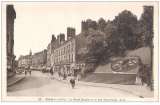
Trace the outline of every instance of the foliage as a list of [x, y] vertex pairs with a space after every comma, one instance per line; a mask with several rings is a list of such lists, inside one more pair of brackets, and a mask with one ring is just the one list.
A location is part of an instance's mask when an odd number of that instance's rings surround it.
[[102, 31], [104, 31], [104, 29], [106, 25], [106, 21], [102, 18], [101, 17], [98, 21], [97, 26], [98, 24], [98, 29]]
[[141, 39], [140, 40], [145, 43], [142, 43], [142, 44], [147, 46], [149, 46], [147, 45], [152, 46], [153, 32], [153, 6], [144, 6], [144, 10], [143, 14], [142, 14], [140, 19], [139, 22], [139, 26], [141, 37], [140, 36]]
[[136, 42], [137, 36], [135, 32], [137, 26], [138, 20], [137, 22], [137, 17], [130, 12], [130, 11], [125, 10], [121, 12], [113, 21], [113, 22], [117, 27], [118, 34], [117, 37], [118, 37], [123, 41], [126, 48], [129, 49], [135, 49], [136, 47]]
[[87, 37], [87, 45], [88, 53], [87, 54], [88, 58], [92, 59], [96, 59], [94, 60], [98, 61], [100, 56], [103, 55], [104, 55], [104, 48], [103, 44], [104, 40], [104, 35], [106, 35], [102, 32], [98, 30], [90, 29], [89, 29], [88, 33], [89, 35]]
[[102, 18], [99, 19], [97, 23], [96, 23], [90, 19], [87, 20], [89, 26], [90, 26], [87, 32], [86, 39], [87, 43], [87, 47], [88, 51], [85, 57], [86, 57], [86, 60], [91, 59], [96, 61], [96, 63], [104, 63], [108, 61], [109, 57], [116, 56], [124, 56], [126, 51], [128, 50], [132, 50], [143, 46], [144, 45], [151, 45], [152, 41], [153, 33], [153, 7], [149, 6], [145, 6], [144, 9], [144, 13], [142, 13], [142, 15], [139, 21], [137, 19], [136, 15], [127, 10], [122, 11], [118, 16], [117, 15], [113, 21], [107, 21], [107, 22]]
[[116, 25], [111, 22], [109, 22], [106, 26], [104, 31], [105, 33], [105, 38], [106, 44], [107, 42], [106, 48], [108, 52], [108, 55], [113, 56], [114, 56], [121, 55], [119, 56], [123, 55], [124, 51], [125, 51], [125, 47], [122, 39], [119, 38], [121, 37], [117, 37], [119, 33], [118, 34], [118, 29]]

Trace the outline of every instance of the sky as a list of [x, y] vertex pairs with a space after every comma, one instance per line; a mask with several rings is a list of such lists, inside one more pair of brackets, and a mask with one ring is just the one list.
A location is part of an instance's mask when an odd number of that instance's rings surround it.
[[15, 2], [17, 3], [13, 3], [16, 13], [16, 17], [14, 27], [14, 40], [15, 42], [14, 47], [14, 51], [17, 60], [20, 55], [25, 55], [29, 54], [31, 48], [32, 53], [35, 53], [43, 50], [47, 48], [47, 46], [51, 40], [51, 37], [53, 33], [56, 37], [59, 33], [64, 33], [66, 36], [67, 27], [74, 27], [76, 30], [76, 34], [79, 34], [81, 31], [81, 21], [89, 18], [96, 21], [101, 17], [105, 19], [106, 21], [109, 20], [113, 20], [115, 16], [116, 16], [121, 12], [124, 10], [129, 10], [139, 18], [141, 15], [143, 11], [143, 6], [144, 4], [140, 2], [139, 3], [135, 3], [129, 2], [130, 3], [123, 2], [119, 3], [113, 2], [114, 3], [108, 2], [64, 2], [66, 3], [60, 2], [24, 2], [26, 3], [20, 2]]

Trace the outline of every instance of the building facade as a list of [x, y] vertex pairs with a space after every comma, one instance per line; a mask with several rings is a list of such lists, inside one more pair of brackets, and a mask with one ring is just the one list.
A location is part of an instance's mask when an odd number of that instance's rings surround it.
[[7, 32], [6, 38], [7, 46], [6, 44], [7, 48], [6, 47], [7, 51], [7, 55], [6, 53], [7, 57], [7, 72], [14, 72], [14, 63], [15, 59], [14, 50], [14, 21], [16, 17], [16, 13], [14, 9], [13, 5], [7, 5], [6, 10], [6, 34]]
[[47, 47], [47, 62], [46, 66], [49, 67], [51, 67], [51, 43], [49, 43]]
[[21, 56], [19, 57], [18, 62], [18, 67], [22, 67], [25, 68], [32, 65], [32, 53], [31, 50], [29, 55]]
[[70, 40], [71, 38], [75, 38], [75, 34], [76, 32], [75, 28], [69, 27], [67, 29], [67, 40]]
[[39, 67], [46, 66], [47, 60], [47, 50], [46, 49], [40, 52], [35, 53], [32, 57], [32, 66], [35, 67]]
[[51, 54], [51, 64], [53, 68], [54, 66], [54, 70], [58, 70], [64, 73], [71, 74], [69, 73], [74, 73], [73, 67], [74, 68], [79, 66], [76, 65], [80, 65], [85, 63], [84, 58], [80, 59], [82, 56], [79, 55], [85, 55], [86, 53], [86, 38], [85, 36], [81, 34], [77, 35], [75, 35], [75, 30], [76, 29], [68, 27], [70, 28], [67, 28], [67, 39], [66, 41], [62, 40], [64, 42], [59, 41], [59, 38], [62, 38], [58, 36], [53, 45], [54, 46], [56, 47], [52, 47], [55, 49], [51, 49], [54, 51]]
[[70, 39], [72, 40], [69, 40], [65, 42], [56, 48], [55, 48], [53, 53], [52, 54], [52, 62], [51, 60], [52, 64], [53, 65], [68, 65], [72, 63], [75, 63], [75, 50], [76, 52], [75, 47], [75, 39]]
[[[18, 62], [18, 67], [26, 67], [30, 66], [34, 68], [34, 69], [38, 69], [38, 67], [42, 67], [47, 65], [47, 50], [43, 50], [43, 51], [35, 53], [33, 56], [31, 51], [29, 55], [21, 56], [19, 57]], [[48, 63], [50, 63], [49, 61]]]
[[20, 56], [20, 58], [18, 60], [18, 67], [24, 67], [25, 68], [31, 65], [31, 56], [29, 55], [25, 55], [27, 56]]
[[86, 32], [90, 29], [88, 28], [97, 29], [98, 27], [96, 21], [90, 20], [92, 19], [87, 19], [86, 21], [82, 21], [81, 24], [81, 32]]

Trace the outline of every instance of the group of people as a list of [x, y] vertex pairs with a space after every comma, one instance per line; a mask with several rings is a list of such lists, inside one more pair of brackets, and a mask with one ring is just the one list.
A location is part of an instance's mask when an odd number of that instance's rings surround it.
[[24, 73], [25, 71], [25, 74], [26, 76], [28, 71], [31, 77], [31, 72], [32, 72], [30, 68], [30, 66], [29, 66], [25, 69]]
[[[59, 67], [58, 69], [54, 67], [51, 67], [50, 70], [51, 79], [55, 79], [54, 78], [53, 76], [56, 71], [58, 74], [58, 76], [60, 79], [63, 78], [63, 80], [66, 80], [69, 75], [70, 80], [69, 78], [69, 82], [70, 82], [72, 88], [74, 88], [76, 83], [76, 77], [73, 72], [72, 73], [70, 69], [72, 68], [68, 69], [65, 65], [64, 67]], [[68, 72], [69, 71], [71, 72]]]

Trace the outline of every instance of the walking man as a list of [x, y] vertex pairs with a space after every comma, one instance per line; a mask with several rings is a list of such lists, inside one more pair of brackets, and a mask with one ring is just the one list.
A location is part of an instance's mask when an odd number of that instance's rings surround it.
[[25, 69], [25, 77], [27, 75], [27, 71]]
[[29, 70], [30, 75], [31, 77], [31, 70]]
[[53, 71], [53, 67], [50, 68], [51, 79], [53, 79], [53, 73], [54, 75]]
[[70, 80], [70, 83], [72, 87], [73, 90], [75, 86], [75, 77], [73, 75]]
[[30, 76], [31, 76], [31, 70], [29, 65], [28, 68]]

